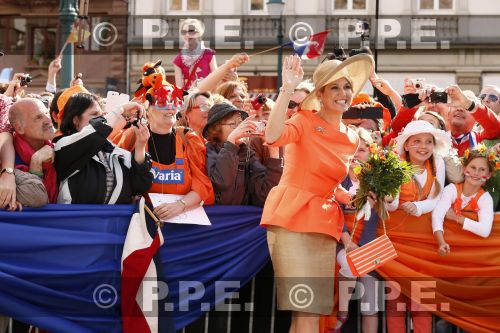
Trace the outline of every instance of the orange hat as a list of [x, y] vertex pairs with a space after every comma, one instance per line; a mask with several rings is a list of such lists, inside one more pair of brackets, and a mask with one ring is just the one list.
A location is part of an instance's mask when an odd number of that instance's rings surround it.
[[359, 94], [354, 97], [351, 106], [355, 106], [359, 104], [363, 104], [364, 103], [369, 104], [375, 107], [381, 107], [383, 111], [383, 119], [384, 127], [383, 129], [384, 131], [388, 129], [390, 125], [391, 121], [391, 116], [390, 111], [386, 108], [380, 103], [375, 101], [370, 95], [364, 92], [360, 92]]
[[89, 95], [89, 91], [82, 85], [76, 85], [66, 89], [59, 97], [57, 101], [58, 112], [59, 111], [57, 116], [59, 121], [61, 121], [64, 114], [64, 109], [69, 99], [74, 95], [80, 93], [88, 93]]

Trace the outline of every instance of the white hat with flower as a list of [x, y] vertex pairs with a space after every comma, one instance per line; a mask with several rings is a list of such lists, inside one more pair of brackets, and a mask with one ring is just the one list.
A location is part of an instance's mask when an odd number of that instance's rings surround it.
[[404, 144], [411, 136], [421, 134], [427, 133], [433, 135], [435, 142], [433, 153], [436, 157], [437, 156], [443, 157], [448, 155], [451, 148], [451, 139], [450, 134], [442, 130], [434, 128], [429, 122], [421, 120], [416, 120], [409, 123], [399, 135], [396, 139], [396, 152], [401, 156], [404, 152]]

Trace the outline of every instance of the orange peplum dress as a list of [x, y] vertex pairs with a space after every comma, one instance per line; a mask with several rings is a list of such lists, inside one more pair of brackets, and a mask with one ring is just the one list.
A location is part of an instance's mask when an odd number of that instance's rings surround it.
[[344, 202], [348, 193], [338, 184], [347, 176], [349, 159], [354, 155], [359, 143], [359, 139], [356, 133], [350, 129], [344, 132], [336, 128], [317, 115], [314, 111], [302, 110], [286, 122], [284, 130], [278, 141], [268, 145], [275, 146], [281, 146], [286, 145], [284, 170], [279, 184], [270, 191], [266, 201], [261, 221], [261, 226], [277, 226], [294, 232], [315, 233], [325, 234], [339, 240], [344, 222], [343, 213], [336, 200], [328, 209], [322, 208], [326, 201], [333, 193], [338, 200], [341, 196]]

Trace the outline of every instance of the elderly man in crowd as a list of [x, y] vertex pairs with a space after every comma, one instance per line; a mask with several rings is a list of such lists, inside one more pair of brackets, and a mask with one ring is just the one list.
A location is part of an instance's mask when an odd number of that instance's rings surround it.
[[[52, 164], [54, 154], [51, 141], [54, 136], [54, 129], [50, 119], [47, 115], [47, 109], [40, 100], [32, 98], [24, 98], [13, 104], [9, 111], [9, 121], [14, 130], [13, 137], [13, 144], [15, 151], [15, 170], [5, 170], [4, 172], [15, 173], [17, 200], [16, 206], [19, 204], [34, 207], [42, 206], [48, 202], [55, 203], [57, 199], [57, 180], [55, 170]], [[9, 207], [15, 209], [18, 207]]]

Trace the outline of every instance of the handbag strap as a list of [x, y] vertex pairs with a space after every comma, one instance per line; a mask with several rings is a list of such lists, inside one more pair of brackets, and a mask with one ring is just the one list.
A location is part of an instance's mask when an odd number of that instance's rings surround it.
[[[359, 222], [360, 221], [355, 218], [355, 221], [353, 229], [351, 233], [349, 241], [345, 247], [346, 252], [347, 254], [347, 250], [353, 239], [355, 232], [356, 229], [358, 225]], [[385, 236], [387, 233], [385, 222], [386, 221], [382, 219], [382, 223]]]

